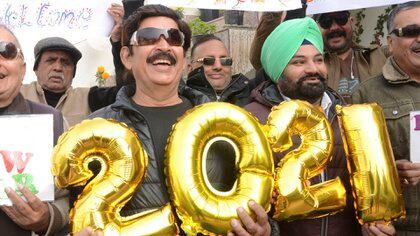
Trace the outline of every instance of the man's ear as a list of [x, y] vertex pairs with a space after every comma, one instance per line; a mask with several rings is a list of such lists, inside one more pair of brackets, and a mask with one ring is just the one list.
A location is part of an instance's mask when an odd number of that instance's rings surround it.
[[392, 53], [393, 51], [393, 47], [392, 42], [393, 44], [393, 39], [391, 35], [388, 35], [387, 37], [387, 41], [389, 52]]
[[120, 53], [120, 57], [122, 62], [127, 70], [131, 70], [132, 68], [132, 64], [131, 60], [132, 56], [130, 50], [127, 46], [125, 46], [121, 48]]

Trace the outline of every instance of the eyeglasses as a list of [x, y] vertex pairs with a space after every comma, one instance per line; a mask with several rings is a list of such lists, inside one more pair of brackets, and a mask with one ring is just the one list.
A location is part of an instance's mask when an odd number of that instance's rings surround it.
[[[199, 62], [204, 64], [202, 65], [210, 66], [214, 65], [216, 60], [216, 58], [212, 57], [204, 57], [196, 60], [195, 62]], [[233, 62], [233, 59], [229, 57], [221, 57], [220, 60], [220, 64], [223, 66], [232, 66]]]
[[334, 20], [338, 25], [342, 26], [348, 23], [349, 15], [345, 14], [339, 14], [341, 15], [325, 16], [321, 18], [320, 18], [318, 22], [320, 26], [324, 29], [329, 29], [332, 25]]
[[130, 45], [143, 46], [151, 45], [156, 44], [160, 39], [162, 35], [169, 45], [174, 46], [183, 46], [184, 44], [184, 35], [180, 30], [172, 28], [168, 29], [163, 29], [151, 27], [139, 29], [138, 30], [134, 32], [130, 40]]
[[408, 25], [408, 26], [401, 28], [399, 28], [392, 30], [390, 34], [394, 34], [399, 37], [404, 37], [409, 38], [418, 37], [420, 34], [420, 27], [416, 25]]
[[17, 56], [21, 51], [21, 49], [17, 47], [14, 43], [10, 42], [0, 41], [0, 54], [4, 59], [9, 60], [15, 59]]

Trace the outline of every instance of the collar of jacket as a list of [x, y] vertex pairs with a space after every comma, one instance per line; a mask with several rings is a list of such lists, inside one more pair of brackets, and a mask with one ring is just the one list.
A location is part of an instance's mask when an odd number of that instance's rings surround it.
[[[351, 49], [352, 48], [355, 51], [361, 51], [363, 53], [370, 53], [370, 52], [375, 50], [380, 47], [379, 45], [375, 45], [365, 46], [360, 45], [354, 42], [353, 41]], [[325, 50], [324, 56], [329, 57], [333, 55], [337, 55], [337, 53], [335, 52]]]
[[7, 108], [1, 115], [5, 115], [24, 114], [28, 114], [30, 113], [30, 109], [29, 105], [21, 94], [20, 92], [13, 100], [12, 102]]
[[[277, 85], [270, 80], [266, 80], [255, 89], [251, 92], [251, 98], [269, 107], [272, 107], [279, 104], [284, 101], [278, 89]], [[329, 117], [336, 115], [335, 105], [345, 105], [344, 99], [336, 92], [332, 89], [328, 87], [326, 91], [325, 91], [331, 100], [332, 104], [329, 111]], [[261, 73], [260, 76], [268, 76], [264, 73]]]
[[[206, 92], [206, 93], [213, 94], [216, 96], [215, 91], [212, 87], [208, 80], [206, 79], [204, 71], [204, 68], [201, 66], [192, 71], [188, 74], [188, 78], [186, 82], [187, 85], [192, 88], [195, 89]], [[238, 91], [241, 91], [248, 86], [249, 80], [242, 74], [236, 74], [234, 75], [233, 75], [231, 80], [228, 86], [223, 91], [223, 93], [226, 93], [226, 91], [229, 91], [228, 95], [229, 94], [234, 93]], [[223, 94], [220, 95], [223, 96]]]
[[387, 60], [382, 70], [384, 78], [390, 83], [393, 84], [399, 84], [406, 83], [414, 81], [399, 67], [395, 60], [393, 56], [392, 56], [387, 59]]
[[[134, 95], [135, 91], [135, 85], [126, 85], [121, 88], [118, 93], [116, 97], [116, 101], [111, 106], [112, 109], [118, 109], [129, 110], [133, 111], [138, 112], [133, 103], [132, 102], [131, 97]], [[203, 103], [210, 102], [209, 98], [207, 96], [200, 92], [190, 88], [188, 86], [182, 85], [182, 83], [181, 82], [178, 90], [179, 94], [179, 95], [184, 97], [186, 98], [195, 106]]]

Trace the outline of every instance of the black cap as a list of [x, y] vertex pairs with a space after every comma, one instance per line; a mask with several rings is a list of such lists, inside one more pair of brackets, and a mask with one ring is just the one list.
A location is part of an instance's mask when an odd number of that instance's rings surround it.
[[82, 55], [80, 51], [68, 41], [66, 39], [59, 37], [48, 37], [50, 38], [45, 38], [40, 40], [35, 46], [34, 49], [34, 53], [35, 61], [33, 69], [34, 71], [37, 69], [42, 53], [46, 51], [57, 50], [64, 51], [70, 54], [71, 57], [74, 63], [75, 68], [76, 70], [76, 65], [79, 60], [81, 59]]

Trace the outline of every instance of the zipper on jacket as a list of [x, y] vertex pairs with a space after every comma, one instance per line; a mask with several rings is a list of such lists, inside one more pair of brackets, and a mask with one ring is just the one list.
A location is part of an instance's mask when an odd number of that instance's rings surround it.
[[232, 80], [229, 85], [224, 89], [222, 91], [220, 94], [220, 96], [213, 87], [212, 85], [211, 87], [213, 90], [216, 96], [216, 101], [219, 102], [219, 101], [222, 97], [223, 93], [230, 87], [238, 80], [239, 80], [240, 77], [236, 78], [233, 82]]

